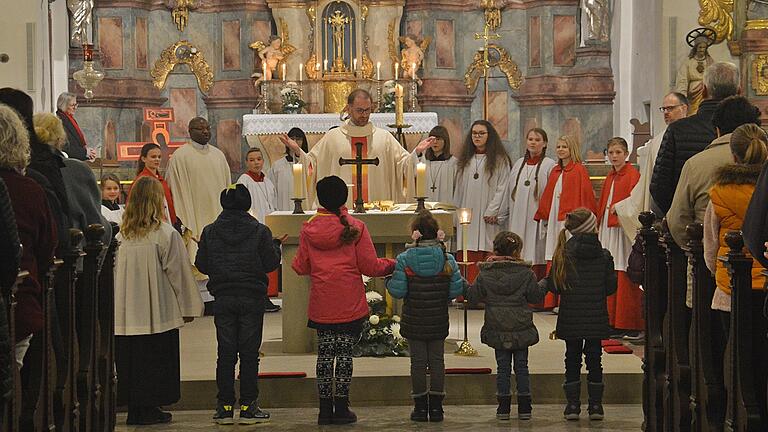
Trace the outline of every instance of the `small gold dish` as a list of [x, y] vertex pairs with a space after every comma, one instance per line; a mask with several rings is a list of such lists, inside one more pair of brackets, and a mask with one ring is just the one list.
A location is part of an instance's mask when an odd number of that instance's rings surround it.
[[364, 209], [369, 210], [371, 210], [377, 207], [378, 201], [374, 201], [372, 202], [367, 202], [363, 203], [363, 205]]
[[390, 200], [383, 200], [379, 202], [378, 206], [381, 211], [386, 212], [392, 211], [392, 210], [394, 206], [394, 201]]

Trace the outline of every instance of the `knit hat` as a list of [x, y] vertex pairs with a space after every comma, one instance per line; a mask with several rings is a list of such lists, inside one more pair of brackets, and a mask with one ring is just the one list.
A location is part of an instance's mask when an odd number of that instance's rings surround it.
[[348, 191], [346, 183], [340, 178], [337, 176], [328, 176], [318, 181], [316, 187], [318, 200], [321, 206], [327, 210], [331, 211], [335, 211], [346, 203], [348, 195]]
[[595, 215], [590, 211], [587, 219], [577, 226], [573, 228], [569, 228], [568, 230], [573, 235], [581, 233], [595, 233], [597, 230], [597, 223]]
[[251, 206], [251, 200], [250, 193], [244, 185], [240, 184], [233, 184], [221, 192], [220, 201], [223, 209], [228, 210], [237, 210], [248, 211]]

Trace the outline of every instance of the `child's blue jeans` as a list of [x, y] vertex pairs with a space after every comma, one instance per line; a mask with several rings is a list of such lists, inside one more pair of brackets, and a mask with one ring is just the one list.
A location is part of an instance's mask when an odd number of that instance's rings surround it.
[[506, 396], [511, 395], [511, 374], [513, 369], [516, 378], [517, 392], [519, 396], [531, 395], [530, 384], [530, 379], [528, 365], [528, 348], [517, 350], [496, 349], [495, 353], [497, 364], [497, 395], [502, 396]]

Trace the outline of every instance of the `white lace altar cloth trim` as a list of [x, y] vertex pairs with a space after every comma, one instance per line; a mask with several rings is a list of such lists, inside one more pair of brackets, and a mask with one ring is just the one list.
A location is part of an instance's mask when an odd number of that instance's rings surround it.
[[[306, 133], [324, 133], [334, 126], [340, 126], [342, 122], [337, 114], [245, 114], [243, 118], [243, 135], [265, 135], [287, 133], [292, 127], [298, 127]], [[411, 128], [403, 129], [403, 133], [427, 133], [434, 127], [438, 125], [438, 117], [436, 112], [415, 112], [413, 113], [404, 113], [404, 120], [406, 124], [410, 124]], [[372, 113], [369, 120], [377, 127], [393, 132], [396, 131], [386, 125], [395, 123], [395, 113]]]

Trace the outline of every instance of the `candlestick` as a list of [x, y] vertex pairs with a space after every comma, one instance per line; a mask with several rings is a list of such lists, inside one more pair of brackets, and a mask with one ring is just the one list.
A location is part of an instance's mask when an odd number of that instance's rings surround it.
[[468, 262], [467, 239], [466, 231], [467, 227], [471, 222], [472, 214], [471, 208], [458, 208], [457, 213], [458, 221], [462, 228], [462, 240], [463, 262], [466, 263]]
[[303, 179], [303, 166], [301, 163], [293, 164], [293, 198], [304, 198]]
[[403, 105], [403, 87], [399, 84], [395, 84], [395, 124], [400, 125], [404, 124]]
[[357, 70], [357, 58], [354, 58], [353, 61], [353, 72], [356, 72]]
[[286, 81], [287, 70], [287, 66], [284, 62], [282, 65], [282, 77], [283, 81]]
[[376, 67], [376, 80], [379, 81], [381, 80], [380, 70], [381, 68], [381, 62], [377, 62]]
[[302, 203], [304, 199], [305, 198], [291, 198], [294, 202], [294, 209], [293, 214], [302, 214], [306, 213], [303, 210]]
[[462, 231], [462, 246], [463, 258], [463, 262], [466, 263], [468, 262], [467, 239], [467, 225], [463, 223], [461, 227]]
[[302, 82], [303, 80], [303, 67], [304, 67], [303, 63], [300, 63], [299, 66], [299, 82]]
[[394, 76], [394, 80], [396, 81], [398, 80], [399, 64], [400, 63], [395, 63], [394, 69], [395, 71]]
[[411, 75], [411, 77], [414, 81], [416, 78], [416, 64], [414, 61], [412, 64]]
[[326, 58], [323, 62], [323, 68], [324, 72], [327, 72], [328, 70], [328, 61]]
[[267, 80], [272, 77], [267, 78], [267, 66], [266, 61], [264, 61], [263, 66], [263, 80]]
[[419, 197], [426, 197], [426, 164], [422, 162], [418, 162], [416, 166], [416, 195]]

